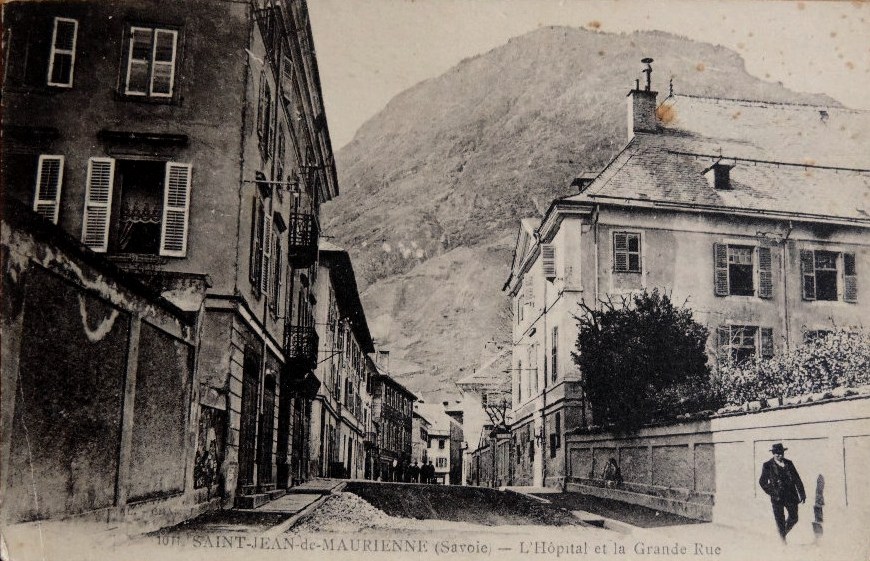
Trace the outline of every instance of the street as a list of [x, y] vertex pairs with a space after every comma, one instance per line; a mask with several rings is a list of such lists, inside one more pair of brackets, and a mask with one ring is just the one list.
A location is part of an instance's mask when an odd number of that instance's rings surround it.
[[[742, 532], [735, 529], [632, 508], [607, 505], [609, 516], [620, 516], [631, 523], [582, 511], [570, 511], [558, 505], [577, 505], [583, 503], [582, 495], [544, 493], [537, 498], [518, 492], [466, 487], [334, 480], [334, 491], [327, 495], [299, 494], [292, 501], [301, 510], [279, 512], [269, 505], [249, 511], [234, 510], [208, 513], [186, 523], [127, 540], [120, 532], [88, 533], [85, 524], [43, 525], [41, 534], [30, 524], [30, 535], [18, 534], [18, 544], [27, 539], [33, 546], [21, 560], [49, 558], [90, 559], [96, 550], [120, 560], [163, 559], [280, 559], [292, 552], [294, 558], [354, 558], [361, 553], [388, 555], [398, 559], [448, 556], [452, 559], [473, 559], [497, 555], [501, 559], [537, 557], [555, 558], [626, 559], [690, 557], [694, 559], [744, 559], [747, 546], [766, 559], [812, 560], [829, 558], [833, 551], [799, 538], [792, 545], [781, 546], [772, 532]], [[857, 552], [841, 551], [837, 558], [853, 558]], [[360, 494], [382, 505], [388, 512], [375, 507]], [[602, 508], [601, 504], [590, 500], [589, 504]]]

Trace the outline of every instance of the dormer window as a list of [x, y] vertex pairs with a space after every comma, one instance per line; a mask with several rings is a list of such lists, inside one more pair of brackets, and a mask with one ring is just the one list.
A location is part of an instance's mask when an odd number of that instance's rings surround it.
[[710, 186], [719, 191], [732, 189], [730, 174], [730, 170], [735, 166], [732, 164], [727, 164], [720, 161], [707, 168], [704, 173]]

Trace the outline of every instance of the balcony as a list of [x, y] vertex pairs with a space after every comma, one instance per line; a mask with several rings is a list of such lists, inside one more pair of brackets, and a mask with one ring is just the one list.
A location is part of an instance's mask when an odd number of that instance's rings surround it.
[[319, 338], [313, 326], [290, 326], [287, 330], [285, 345], [285, 350], [287, 357], [288, 363], [298, 366], [303, 366], [312, 370], [316, 368], [317, 364], [317, 357], [319, 342]]
[[369, 431], [364, 434], [363, 442], [364, 446], [368, 448], [372, 448], [377, 446], [377, 432]]
[[314, 214], [294, 213], [289, 216], [288, 233], [288, 255], [291, 265], [302, 267], [312, 264], [316, 260], [319, 234], [319, 225]]

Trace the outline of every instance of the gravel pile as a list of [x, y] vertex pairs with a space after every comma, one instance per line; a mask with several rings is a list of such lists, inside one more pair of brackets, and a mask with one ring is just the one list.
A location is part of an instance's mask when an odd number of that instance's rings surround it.
[[314, 532], [353, 532], [372, 529], [379, 530], [413, 529], [417, 528], [416, 521], [389, 516], [355, 494], [347, 492], [342, 492], [330, 496], [326, 501], [309, 516], [293, 527], [289, 532], [303, 534]]

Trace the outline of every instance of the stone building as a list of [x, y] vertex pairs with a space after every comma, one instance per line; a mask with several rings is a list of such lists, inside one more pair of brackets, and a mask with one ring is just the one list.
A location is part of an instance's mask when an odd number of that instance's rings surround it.
[[384, 352], [379, 352], [377, 361], [373, 362], [377, 372], [370, 378], [372, 401], [372, 415], [377, 426], [376, 433], [377, 439], [376, 468], [372, 478], [388, 481], [402, 481], [411, 459], [412, 447], [413, 405], [417, 397], [387, 373], [388, 364]]
[[[194, 464], [202, 462], [208, 449], [216, 460], [220, 494], [226, 506], [247, 495], [246, 506], [257, 504], [308, 475], [307, 425], [318, 344], [312, 309], [320, 204], [339, 194], [305, 0], [187, 1], [120, 0], [111, 2], [86, 1], [10, 2], [3, 5], [5, 70], [3, 88], [3, 198], [19, 200], [121, 270], [138, 278], [182, 311], [194, 327], [195, 346], [192, 391], [197, 406], [180, 421], [196, 434], [197, 446], [189, 449]], [[190, 473], [204, 471], [206, 465], [189, 465]]]
[[363, 478], [366, 472], [365, 459], [365, 443], [369, 434], [374, 432], [369, 389], [371, 372], [367, 364], [368, 354], [375, 351], [358, 291], [352, 264], [347, 252], [326, 242], [322, 242], [320, 252], [315, 312], [315, 323], [322, 327], [318, 365], [316, 373], [321, 384], [311, 410], [311, 423], [310, 456], [312, 460], [310, 476]]
[[416, 462], [420, 466], [428, 463], [429, 459], [428, 453], [429, 431], [431, 427], [431, 423], [415, 409], [412, 418], [412, 453], [410, 461], [412, 465]]
[[628, 143], [600, 174], [578, 178], [579, 193], [553, 201], [542, 220], [524, 219], [520, 225], [511, 273], [505, 285], [513, 306], [512, 429], [516, 449], [515, 484], [560, 485], [565, 476], [564, 432], [592, 423], [580, 384], [583, 375], [572, 361], [580, 302], [593, 306], [602, 299], [657, 288], [668, 291], [675, 302], [687, 301], [696, 319], [711, 330], [708, 348], [712, 363], [779, 354], [832, 327], [861, 325], [870, 312], [870, 292], [858, 276], [869, 268], [867, 192], [870, 187], [870, 113], [848, 109], [671, 94], [659, 102], [649, 85], [628, 95]]

